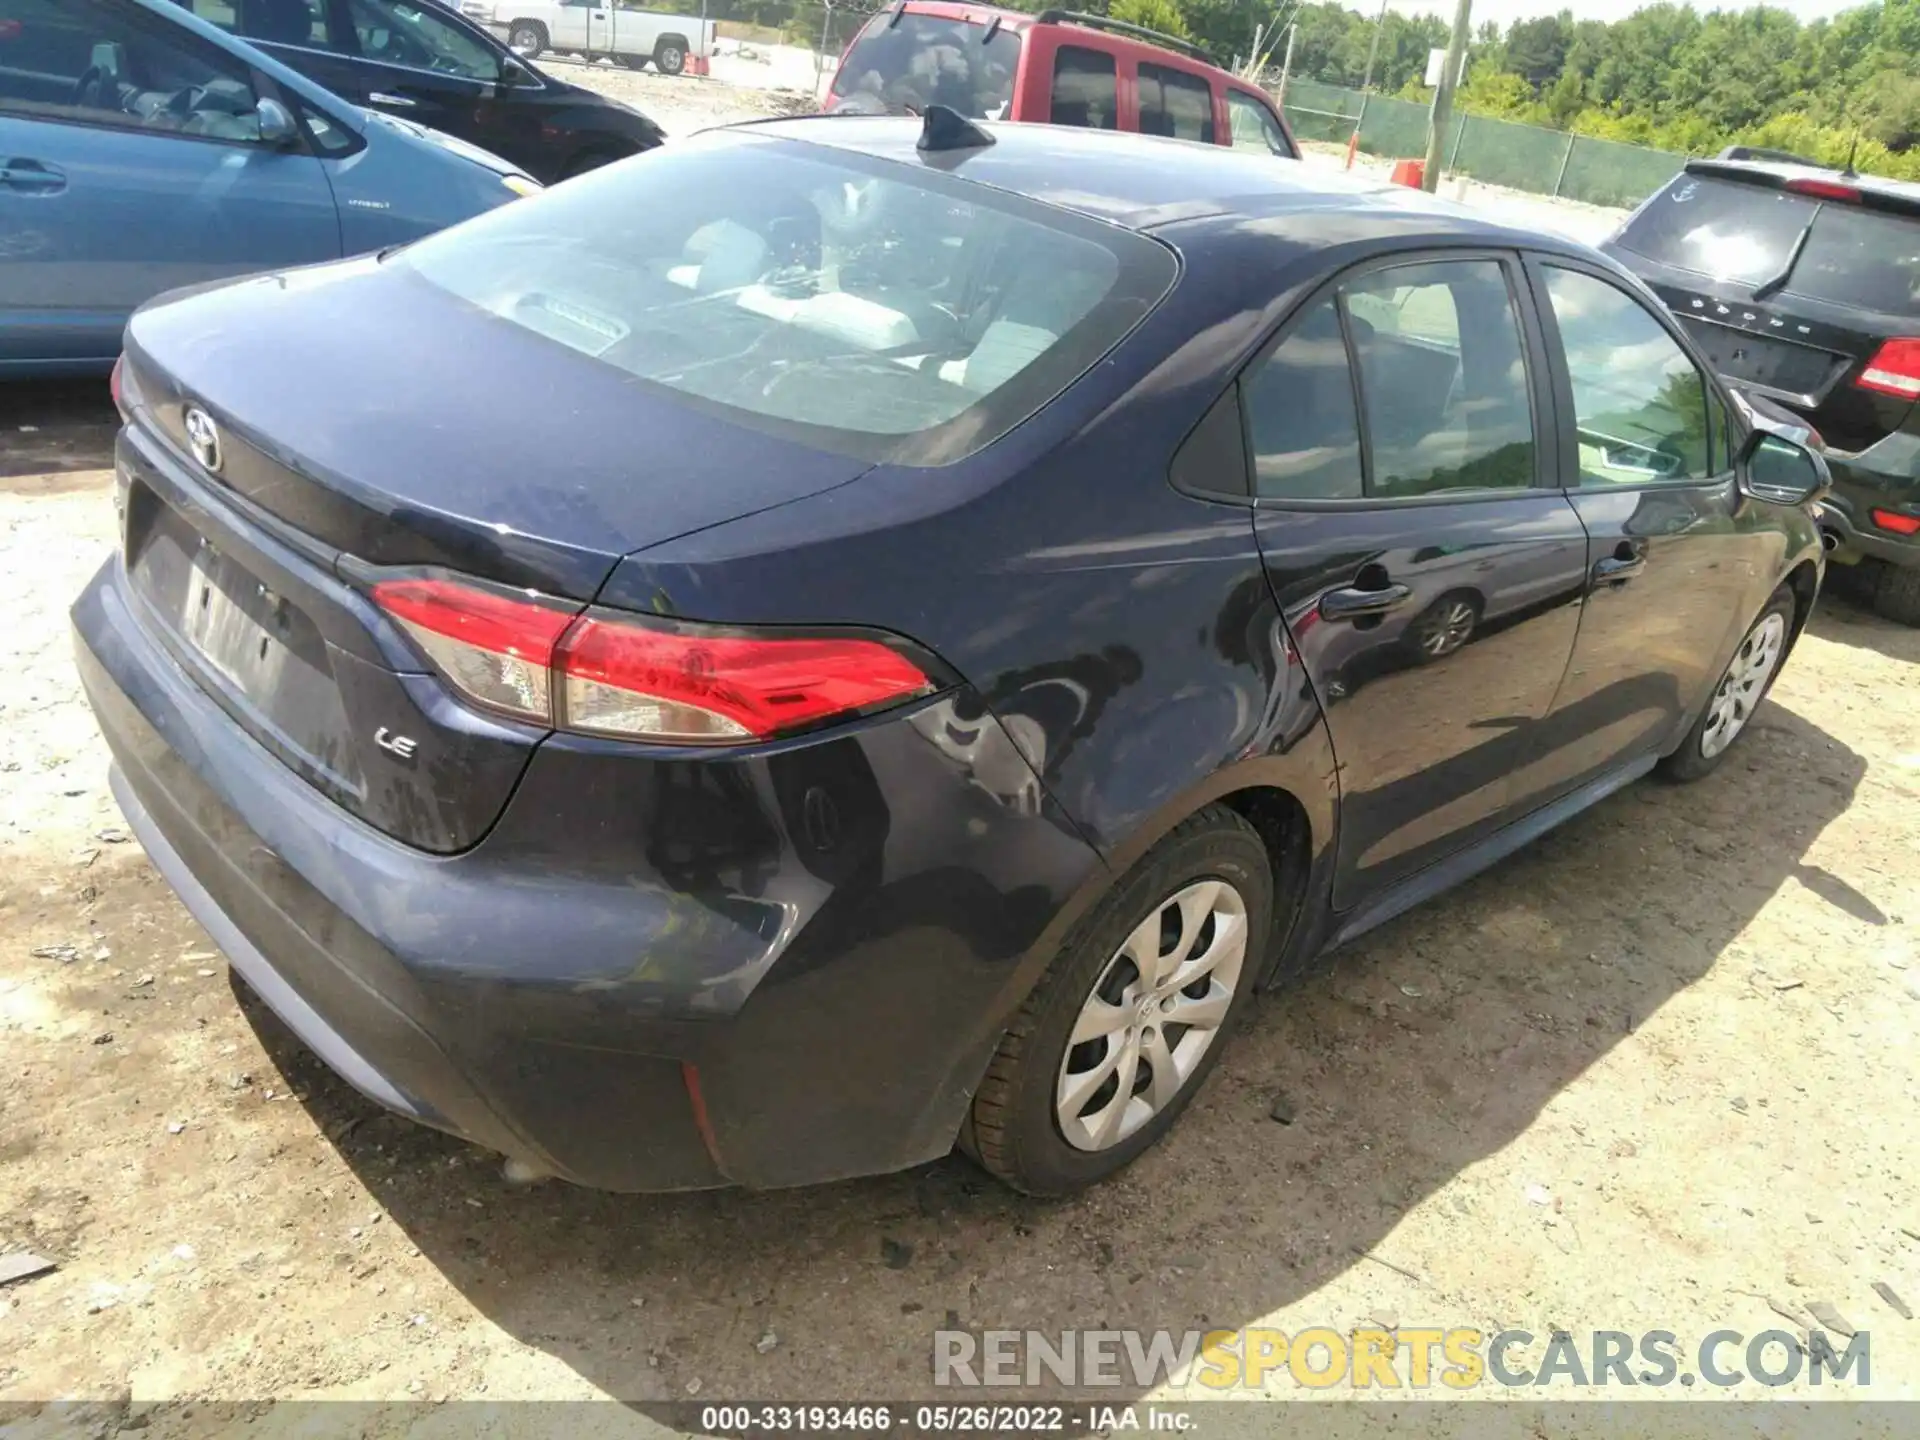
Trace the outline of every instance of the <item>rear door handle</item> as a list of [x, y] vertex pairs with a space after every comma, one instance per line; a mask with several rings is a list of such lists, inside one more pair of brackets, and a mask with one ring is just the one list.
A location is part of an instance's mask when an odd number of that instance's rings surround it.
[[400, 108], [412, 108], [417, 106], [419, 102], [407, 96], [388, 92], [371, 92], [368, 96], [369, 104], [389, 106]]
[[0, 186], [20, 192], [48, 194], [63, 191], [67, 184], [67, 176], [58, 168], [30, 158], [10, 158], [0, 163]]
[[1322, 618], [1330, 621], [1355, 619], [1383, 615], [1403, 605], [1413, 593], [1408, 585], [1395, 583], [1379, 589], [1339, 588], [1322, 595], [1318, 608]]
[[1624, 556], [1614, 555], [1601, 560], [1592, 567], [1595, 584], [1618, 584], [1640, 575], [1647, 565], [1644, 556]]

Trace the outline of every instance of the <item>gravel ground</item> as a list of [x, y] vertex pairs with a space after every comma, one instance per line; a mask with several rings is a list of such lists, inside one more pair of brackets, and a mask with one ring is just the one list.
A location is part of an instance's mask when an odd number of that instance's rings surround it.
[[[105, 755], [71, 667], [65, 607], [111, 548], [110, 412], [98, 387], [0, 389], [0, 571], [18, 581], [0, 646], [0, 1017], [0, 1254], [29, 1249], [60, 1263], [55, 1273], [0, 1288], [0, 1401], [83, 1395], [121, 1405], [180, 1397], [357, 1399], [377, 1404], [367, 1429], [414, 1424], [410, 1399], [817, 1399], [929, 1394], [930, 1331], [942, 1324], [1012, 1328], [1414, 1325], [1675, 1331], [1685, 1347], [1721, 1326], [1753, 1334], [1822, 1301], [1871, 1334], [1875, 1396], [1914, 1396], [1920, 1334], [1873, 1286], [1920, 1304], [1920, 1141], [1912, 1131], [1920, 1002], [1920, 637], [1829, 599], [1732, 763], [1698, 787], [1633, 786], [1505, 865], [1351, 946], [1331, 969], [1262, 1004], [1172, 1139], [1116, 1181], [1068, 1203], [1020, 1200], [954, 1158], [901, 1175], [798, 1192], [614, 1198], [558, 1186], [507, 1188], [490, 1156], [381, 1114], [307, 1055], [244, 992], [125, 832], [105, 786]], [[704, 84], [620, 73], [618, 83], [706, 97]], [[1387, 1433], [1393, 1410], [1342, 1417], [1343, 1432]], [[1248, 1412], [1213, 1409], [1212, 1434]], [[194, 1433], [241, 1427], [203, 1414]]]

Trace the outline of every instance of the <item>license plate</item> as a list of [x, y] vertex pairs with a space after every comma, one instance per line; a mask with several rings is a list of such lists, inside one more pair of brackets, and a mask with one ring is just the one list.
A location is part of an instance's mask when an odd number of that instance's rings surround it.
[[249, 698], [271, 695], [281, 682], [290, 651], [274, 631], [285, 602], [204, 547], [191, 563], [180, 629], [190, 644], [217, 670]]
[[1728, 327], [1690, 322], [1687, 327], [1701, 345], [1714, 369], [1724, 376], [1795, 394], [1814, 394], [1824, 386], [1838, 359], [1832, 352], [1794, 343], [1779, 341]]

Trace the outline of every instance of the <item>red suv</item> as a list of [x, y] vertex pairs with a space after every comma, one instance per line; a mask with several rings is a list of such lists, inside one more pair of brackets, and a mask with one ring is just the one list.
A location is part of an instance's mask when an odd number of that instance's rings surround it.
[[826, 109], [876, 113], [919, 113], [931, 104], [944, 105], [967, 117], [1048, 123], [1159, 135], [1298, 158], [1297, 147], [1278, 109], [1261, 90], [1213, 64], [1205, 51], [1185, 40], [1104, 17], [1052, 9], [1035, 14], [937, 0], [904, 0], [875, 15], [849, 46], [833, 81]]

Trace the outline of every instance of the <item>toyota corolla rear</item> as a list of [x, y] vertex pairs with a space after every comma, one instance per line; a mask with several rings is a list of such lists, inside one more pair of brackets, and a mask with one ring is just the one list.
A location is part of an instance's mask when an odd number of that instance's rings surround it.
[[[114, 793], [155, 862], [251, 986], [336, 1070], [382, 1104], [568, 1178], [615, 1189], [794, 1183], [895, 1167], [945, 1152], [992, 1043], [1010, 969], [1098, 860], [1049, 805], [987, 708], [927, 643], [907, 572], [875, 584], [873, 614], [820, 616], [803, 594], [767, 592], [756, 624], [706, 625], [692, 597], [637, 596], [619, 583], [625, 556], [738, 518], [903, 475], [929, 487], [1068, 388], [1167, 288], [1172, 262], [1154, 243], [926, 170], [739, 132], [660, 152], [388, 255], [165, 298], [135, 316], [117, 384], [127, 422], [117, 447], [123, 544], [73, 607], [80, 670], [114, 756]], [[736, 596], [755, 554], [714, 561]]]

